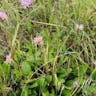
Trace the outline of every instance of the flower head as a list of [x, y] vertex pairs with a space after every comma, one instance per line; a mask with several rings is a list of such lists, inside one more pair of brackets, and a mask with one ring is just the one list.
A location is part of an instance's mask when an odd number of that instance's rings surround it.
[[0, 19], [5, 20], [9, 19], [8, 18], [7, 14], [4, 12], [0, 12]]
[[34, 40], [34, 44], [37, 45], [43, 45], [43, 37], [41, 36], [37, 36], [39, 37], [35, 37]]
[[11, 54], [7, 54], [9, 55], [6, 55], [6, 59], [5, 63], [8, 63], [6, 64], [11, 63], [13, 62], [12, 56], [11, 58]]
[[21, 5], [25, 8], [29, 7], [31, 4], [31, 0], [21, 0]]
[[76, 88], [79, 86], [77, 81], [76, 80], [73, 84], [73, 87]]
[[75, 27], [76, 30], [83, 30], [84, 29], [84, 25], [82, 24], [76, 24]]

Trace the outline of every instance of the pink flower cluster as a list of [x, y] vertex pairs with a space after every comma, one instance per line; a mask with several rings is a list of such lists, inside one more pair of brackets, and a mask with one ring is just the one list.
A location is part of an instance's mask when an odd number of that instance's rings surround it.
[[25, 8], [29, 7], [31, 4], [31, 0], [21, 0], [21, 5]]
[[6, 55], [6, 59], [5, 63], [8, 64], [13, 62], [13, 60], [11, 56], [11, 54], [7, 54], [9, 55]]
[[76, 30], [83, 30], [84, 28], [83, 24], [76, 24], [75, 27]]
[[7, 14], [4, 12], [0, 12], [0, 19], [3, 20], [7, 20], [8, 18]]
[[37, 36], [39, 37], [35, 37], [34, 40], [34, 44], [37, 45], [43, 45], [43, 37], [41, 36]]

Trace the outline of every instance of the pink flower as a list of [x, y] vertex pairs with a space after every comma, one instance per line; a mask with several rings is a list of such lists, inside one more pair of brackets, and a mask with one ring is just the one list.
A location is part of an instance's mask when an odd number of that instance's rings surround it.
[[5, 20], [9, 19], [8, 18], [7, 14], [4, 12], [0, 12], [0, 19]]
[[6, 59], [5, 63], [8, 63], [6, 64], [11, 63], [13, 62], [12, 56], [11, 58], [11, 54], [7, 54], [9, 55], [6, 55]]
[[73, 88], [77, 88], [79, 86], [77, 81], [76, 80], [73, 84]]
[[31, 0], [21, 0], [21, 5], [25, 8], [29, 7], [31, 4]]
[[37, 45], [43, 45], [43, 37], [41, 36], [37, 36], [39, 37], [35, 37], [34, 40], [34, 44]]
[[84, 28], [83, 24], [76, 24], [75, 27], [76, 30], [83, 30]]

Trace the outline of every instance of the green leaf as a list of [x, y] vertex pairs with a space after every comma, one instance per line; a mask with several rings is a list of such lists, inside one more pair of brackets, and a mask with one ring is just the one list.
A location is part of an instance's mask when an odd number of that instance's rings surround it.
[[96, 80], [96, 68], [95, 68], [92, 73], [91, 76], [93, 80]]
[[33, 89], [29, 91], [29, 93], [30, 95], [28, 96], [38, 96], [36, 90]]
[[71, 68], [69, 69], [62, 69], [58, 71], [58, 78], [61, 79], [68, 75], [72, 70]]
[[1, 65], [0, 66], [0, 77], [3, 73], [3, 69]]
[[81, 75], [85, 74], [88, 68], [88, 64], [82, 64], [82, 66], [78, 69], [80, 69], [79, 72], [80, 76]]
[[66, 90], [66, 89], [62, 91], [62, 95], [60, 96], [71, 96], [71, 91], [70, 90]]
[[25, 88], [24, 87], [23, 92], [21, 96], [28, 96], [28, 90], [29, 89]]
[[55, 89], [59, 91], [62, 83], [62, 80], [58, 80], [57, 74], [53, 74], [53, 78], [54, 86], [57, 88]]
[[52, 78], [51, 74], [50, 76], [49, 74], [46, 78], [46, 82], [49, 83], [51, 82]]
[[2, 66], [4, 74], [7, 80], [10, 78], [10, 65], [6, 64], [3, 64]]
[[18, 80], [19, 78], [19, 81], [22, 77], [22, 73], [18, 70], [15, 70], [14, 73], [15, 77], [13, 78], [16, 78]]
[[46, 85], [45, 77], [43, 77], [38, 80], [38, 81], [40, 88], [40, 89], [44, 89]]
[[38, 82], [34, 82], [33, 84], [28, 87], [30, 88], [34, 88], [38, 86]]
[[43, 37], [48, 41], [48, 44], [52, 43], [51, 42], [50, 36], [47, 31], [48, 30], [42, 30]]
[[15, 61], [18, 61], [20, 64], [21, 60], [21, 55], [19, 51], [18, 50], [14, 56]]
[[31, 71], [31, 67], [27, 62], [23, 62], [22, 65], [22, 70], [25, 75], [28, 75]]
[[46, 88], [42, 90], [42, 96], [49, 96], [49, 93], [47, 89]]
[[32, 29], [32, 24], [29, 22], [27, 22], [26, 25], [26, 29], [30, 32]]
[[52, 88], [50, 95], [48, 96], [55, 96], [55, 92]]
[[66, 51], [66, 47], [65, 43], [64, 43], [60, 45], [60, 49], [65, 52]]

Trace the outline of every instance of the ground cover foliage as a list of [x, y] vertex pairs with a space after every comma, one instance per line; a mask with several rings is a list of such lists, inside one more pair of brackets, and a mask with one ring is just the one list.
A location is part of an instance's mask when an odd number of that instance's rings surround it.
[[95, 69], [96, 63], [96, 0], [33, 0], [28, 6], [24, 6], [20, 0], [0, 0], [0, 10], [1, 14], [0, 19], [0, 96], [96, 96], [96, 90], [95, 92], [96, 84], [96, 67]]

